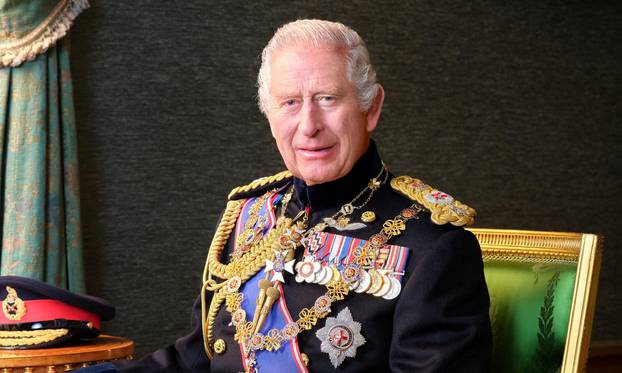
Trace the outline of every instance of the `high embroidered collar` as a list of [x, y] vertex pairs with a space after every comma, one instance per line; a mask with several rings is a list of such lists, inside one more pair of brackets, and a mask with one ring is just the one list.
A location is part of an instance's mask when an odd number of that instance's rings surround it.
[[325, 183], [309, 186], [301, 179], [294, 177], [295, 195], [295, 200], [301, 209], [308, 205], [313, 211], [318, 211], [340, 207], [344, 204], [349, 202], [366, 187], [370, 179], [376, 177], [379, 173], [382, 166], [382, 162], [378, 153], [374, 142], [371, 140], [368, 149], [354, 165], [351, 171], [343, 177], [339, 179]]

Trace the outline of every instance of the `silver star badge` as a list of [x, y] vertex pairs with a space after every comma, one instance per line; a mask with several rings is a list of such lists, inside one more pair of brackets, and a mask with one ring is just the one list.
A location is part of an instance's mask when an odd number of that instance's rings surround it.
[[294, 266], [295, 260], [291, 260], [285, 263], [285, 259], [287, 255], [287, 251], [275, 251], [275, 260], [273, 261], [266, 259], [266, 265], [264, 271], [266, 272], [275, 271], [270, 281], [279, 281], [284, 284], [283, 270], [293, 274], [294, 270]]
[[361, 324], [353, 320], [350, 310], [347, 307], [338, 313], [337, 317], [327, 317], [325, 326], [317, 331], [316, 336], [321, 340], [321, 351], [329, 354], [332, 365], [336, 368], [344, 361], [346, 357], [356, 357], [356, 349], [367, 342], [360, 332], [361, 328]]

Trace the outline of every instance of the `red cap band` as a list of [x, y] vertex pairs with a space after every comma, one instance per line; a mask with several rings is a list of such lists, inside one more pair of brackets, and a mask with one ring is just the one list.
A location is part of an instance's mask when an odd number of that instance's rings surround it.
[[99, 315], [84, 310], [80, 308], [69, 305], [59, 301], [46, 299], [44, 300], [34, 300], [24, 301], [26, 311], [23, 317], [19, 320], [10, 320], [5, 316], [3, 312], [0, 312], [0, 324], [11, 324], [31, 322], [40, 322], [58, 319], [74, 320], [79, 321], [91, 322], [96, 329], [100, 330], [100, 319]]

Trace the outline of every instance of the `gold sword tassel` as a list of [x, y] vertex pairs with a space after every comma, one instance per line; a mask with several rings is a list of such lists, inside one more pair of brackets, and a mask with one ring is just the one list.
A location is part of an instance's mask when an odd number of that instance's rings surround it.
[[271, 282], [268, 280], [269, 274], [267, 273], [264, 279], [259, 280], [258, 285], [260, 291], [257, 297], [256, 302], [252, 324], [252, 325], [256, 325], [257, 319], [258, 321], [259, 314], [265, 301], [266, 289], [272, 286]]
[[273, 303], [280, 297], [280, 291], [275, 287], [268, 287], [265, 293], [267, 298], [264, 303], [261, 309], [259, 317], [255, 326], [253, 334], [258, 333], [272, 307]]

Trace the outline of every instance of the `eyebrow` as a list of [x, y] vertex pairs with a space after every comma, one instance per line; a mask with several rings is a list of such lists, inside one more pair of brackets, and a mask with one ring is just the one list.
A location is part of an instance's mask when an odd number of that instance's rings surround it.
[[[328, 95], [341, 97], [345, 95], [345, 91], [337, 87], [330, 87], [332, 88], [322, 89], [318, 90], [312, 93], [311, 97], [314, 97], [324, 95]], [[272, 95], [273, 98], [279, 100], [295, 97], [302, 97], [298, 92], [291, 91], [293, 92], [285, 92], [278, 94]]]

